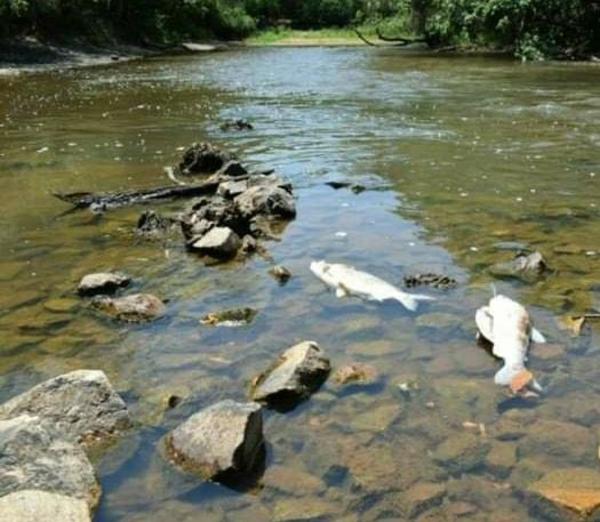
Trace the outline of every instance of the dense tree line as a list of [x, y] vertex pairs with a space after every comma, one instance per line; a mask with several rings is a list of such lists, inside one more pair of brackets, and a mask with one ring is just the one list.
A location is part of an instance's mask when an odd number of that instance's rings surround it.
[[581, 56], [600, 51], [600, 0], [0, 0], [0, 36], [9, 37], [29, 34], [56, 39], [78, 36], [90, 41], [106, 42], [111, 39], [138, 41], [175, 41], [185, 38], [237, 38], [246, 36], [258, 29], [286, 24], [296, 28], [307, 29], [358, 24], [379, 24], [389, 30], [421, 36], [434, 46], [463, 44], [512, 49], [519, 56], [532, 59], [548, 56]]

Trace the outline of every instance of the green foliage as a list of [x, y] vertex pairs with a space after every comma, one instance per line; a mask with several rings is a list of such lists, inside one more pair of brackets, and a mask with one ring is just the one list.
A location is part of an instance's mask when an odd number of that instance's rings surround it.
[[577, 57], [600, 51], [600, 0], [0, 0], [0, 37], [30, 34], [52, 38], [76, 36], [99, 41], [115, 38], [137, 41], [153, 40], [174, 41], [190, 38], [241, 38], [253, 33], [256, 29], [281, 26], [302, 29], [315, 29], [331, 27], [347, 27], [354, 24], [377, 25], [387, 35], [423, 35], [431, 45], [470, 45], [510, 49], [522, 59], [535, 60], [550, 56]]

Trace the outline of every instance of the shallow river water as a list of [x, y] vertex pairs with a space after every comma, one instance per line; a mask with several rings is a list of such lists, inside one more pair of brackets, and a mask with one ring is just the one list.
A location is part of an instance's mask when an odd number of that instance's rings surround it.
[[[546, 520], [548, 515], [527, 492], [537, 480], [554, 470], [581, 467], [597, 471], [600, 428], [600, 329], [592, 321], [577, 338], [561, 327], [561, 317], [600, 310], [600, 67], [581, 64], [523, 64], [496, 58], [449, 58], [403, 54], [391, 49], [245, 49], [205, 56], [165, 58], [69, 72], [50, 72], [0, 79], [0, 177], [3, 207], [0, 223], [0, 401], [50, 377], [79, 368], [102, 368], [125, 398], [135, 418], [136, 429], [95, 460], [104, 493], [95, 520], [101, 522], [324, 520]], [[294, 273], [288, 284], [280, 287], [268, 274], [269, 263], [259, 257], [243, 262], [208, 267], [186, 250], [177, 234], [163, 241], [142, 241], [133, 234], [140, 206], [95, 216], [85, 211], [65, 213], [69, 207], [51, 196], [52, 191], [102, 191], [168, 184], [162, 168], [175, 163], [187, 144], [212, 140], [229, 148], [253, 166], [273, 167], [295, 184], [299, 214], [277, 241], [266, 245], [274, 259]], [[340, 389], [330, 380], [312, 398], [287, 414], [265, 411], [266, 471], [258, 486], [242, 493], [185, 476], [161, 459], [162, 435], [199, 409], [224, 398], [245, 400], [249, 382], [287, 347], [306, 338], [318, 341], [336, 368], [353, 361], [370, 363], [381, 373], [379, 386]], [[524, 303], [551, 344], [534, 347], [528, 365], [547, 392], [539, 399], [513, 399], [492, 381], [500, 364], [475, 343], [474, 311], [491, 296], [491, 285]], [[433, 270], [458, 279], [456, 289], [420, 289], [438, 298], [412, 315], [395, 303], [375, 304], [337, 297], [308, 272], [311, 259], [350, 263], [400, 286], [404, 275]], [[83, 274], [114, 268], [132, 275], [135, 289], [169, 299], [167, 316], [153, 323], [134, 326], [115, 323], [92, 312], [73, 292]], [[553, 271], [536, 281], [494, 277], [490, 266], [510, 258], [520, 249], [541, 250]], [[259, 311], [254, 323], [244, 328], [210, 328], [198, 322], [209, 311], [249, 305]], [[244, 133], [219, 129], [224, 119], [248, 117], [256, 130]], [[359, 194], [324, 185], [331, 180], [350, 180], [369, 189]], [[174, 393], [186, 399], [179, 407], [166, 412], [164, 399]], [[178, 211], [183, 203], [152, 206], [162, 212]]]

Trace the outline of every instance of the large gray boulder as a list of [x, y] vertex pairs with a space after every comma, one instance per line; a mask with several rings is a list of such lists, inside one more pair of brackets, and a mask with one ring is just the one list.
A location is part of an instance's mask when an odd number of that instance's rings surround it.
[[234, 257], [241, 245], [241, 239], [234, 231], [227, 227], [214, 227], [207, 232], [203, 237], [191, 243], [190, 248], [198, 253], [219, 259]]
[[90, 511], [87, 503], [83, 500], [55, 493], [38, 490], [24, 490], [11, 493], [0, 498], [0, 520], [8, 522], [91, 522]]
[[223, 480], [250, 475], [259, 465], [264, 455], [264, 443], [261, 407], [254, 403], [240, 403], [230, 400], [226, 400], [206, 408], [195, 414], [167, 435], [166, 442], [167, 455], [173, 462], [186, 471], [199, 474], [207, 480]]
[[156, 296], [149, 294], [133, 294], [121, 297], [115, 298], [104, 296], [96, 296], [91, 303], [94, 308], [120, 321], [137, 323], [151, 321], [160, 317], [167, 311], [164, 302]]
[[311, 341], [305, 341], [286, 350], [274, 365], [256, 378], [251, 391], [252, 399], [256, 401], [265, 403], [271, 407], [284, 411], [295, 407], [297, 403], [306, 399], [319, 388], [327, 378], [331, 369], [329, 359], [325, 357], [317, 344]]
[[113, 388], [104, 372], [96, 370], [77, 370], [48, 380], [0, 405], [0, 419], [8, 419], [24, 414], [37, 416], [51, 424], [55, 429], [59, 430], [74, 441], [89, 445], [102, 441], [117, 434], [131, 426], [131, 420], [125, 403]]
[[64, 438], [62, 433], [55, 431], [50, 424], [37, 417], [26, 415], [22, 415], [11, 419], [0, 421], [0, 497], [17, 491], [34, 489], [57, 493], [84, 500], [92, 510], [98, 503], [101, 491], [92, 467], [84, 451], [79, 445]]
[[293, 219], [296, 215], [296, 209], [293, 195], [287, 190], [274, 184], [253, 186], [236, 197], [234, 200], [241, 216], [247, 220], [259, 215], [284, 219]]
[[112, 294], [120, 288], [128, 286], [131, 281], [129, 277], [121, 273], [113, 273], [108, 272], [104, 273], [100, 273], [88, 274], [82, 278], [78, 286], [78, 293], [83, 296], [91, 296], [99, 294]]

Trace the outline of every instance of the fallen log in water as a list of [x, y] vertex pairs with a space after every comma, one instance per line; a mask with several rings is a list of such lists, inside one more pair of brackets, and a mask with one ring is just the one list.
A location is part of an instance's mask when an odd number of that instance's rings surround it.
[[98, 194], [86, 192], [68, 193], [52, 193], [55, 197], [70, 204], [79, 209], [89, 208], [94, 211], [102, 211], [129, 205], [140, 204], [162, 200], [190, 198], [206, 195], [214, 194], [219, 186], [219, 181], [207, 181], [201, 184], [185, 186], [166, 186], [146, 189], [109, 193], [100, 193]]

